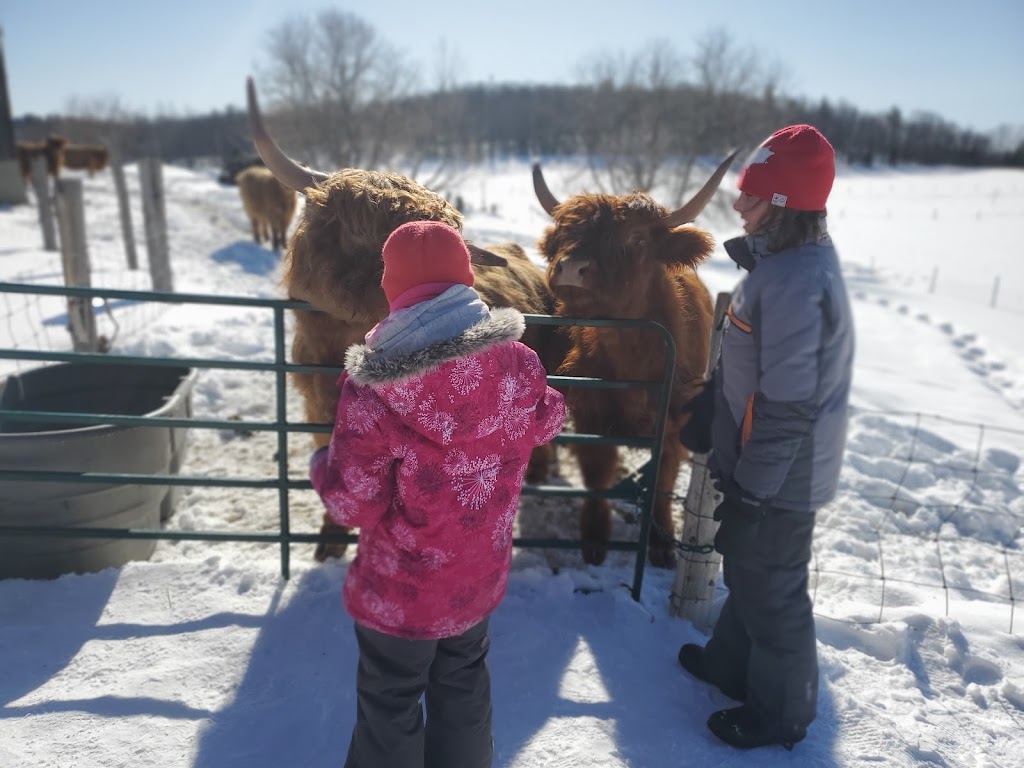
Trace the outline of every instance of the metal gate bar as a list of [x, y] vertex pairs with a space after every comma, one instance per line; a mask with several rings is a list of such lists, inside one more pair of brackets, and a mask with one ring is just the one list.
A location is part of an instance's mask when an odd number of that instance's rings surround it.
[[[159, 529], [115, 529], [0, 525], [0, 536], [43, 536], [93, 538], [234, 541], [279, 544], [282, 577], [290, 577], [290, 544], [329, 541], [358, 541], [357, 534], [297, 534], [290, 530], [289, 491], [311, 489], [309, 481], [288, 478], [288, 433], [330, 433], [331, 424], [289, 423], [287, 419], [287, 374], [292, 373], [340, 374], [341, 367], [301, 365], [286, 362], [285, 310], [318, 311], [305, 302], [247, 297], [62, 286], [41, 286], [0, 282], [0, 293], [116, 299], [146, 302], [232, 306], [269, 309], [274, 313], [274, 362], [245, 361], [209, 358], [119, 356], [106, 354], [9, 349], [0, 347], [0, 359], [52, 362], [82, 362], [117, 365], [187, 366], [200, 369], [224, 369], [275, 372], [275, 422], [248, 422], [231, 420], [154, 417], [50, 411], [44, 412], [0, 409], [0, 417], [9, 420], [88, 425], [157, 426], [205, 429], [268, 431], [277, 433], [277, 475], [273, 478], [214, 478], [197, 476], [113, 473], [92, 473], [0, 469], [0, 481], [30, 481], [271, 489], [278, 489], [279, 529], [277, 533], [247, 533], [216, 531], [174, 531]], [[609, 550], [637, 551], [631, 595], [639, 601], [649, 536], [676, 351], [671, 334], [660, 324], [644, 320], [578, 319], [525, 314], [527, 324], [651, 329], [658, 333], [665, 345], [666, 365], [660, 381], [614, 381], [581, 377], [547, 376], [551, 386], [617, 389], [659, 385], [659, 417], [654, 438], [616, 438], [584, 434], [559, 435], [552, 441], [558, 444], [607, 444], [651, 450], [651, 459], [636, 473], [642, 479], [629, 490], [523, 486], [523, 494], [562, 497], [596, 496], [637, 502], [641, 513], [641, 530], [637, 541], [609, 541]], [[582, 540], [554, 539], [513, 539], [517, 547], [579, 549]]]

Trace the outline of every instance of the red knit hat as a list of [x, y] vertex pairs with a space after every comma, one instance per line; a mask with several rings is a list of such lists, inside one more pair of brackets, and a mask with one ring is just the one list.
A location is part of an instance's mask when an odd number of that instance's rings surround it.
[[384, 269], [381, 285], [390, 304], [401, 294], [417, 286], [427, 283], [463, 284], [467, 286], [474, 286], [474, 276], [470, 263], [469, 251], [460, 233], [448, 224], [432, 221], [415, 221], [403, 224], [394, 230], [387, 239], [382, 250]]
[[739, 175], [738, 186], [742, 192], [770, 202], [774, 205], [797, 210], [819, 211], [824, 209], [835, 177], [834, 149], [818, 130], [810, 125], [801, 124], [786, 127], [775, 132], [753, 153]]

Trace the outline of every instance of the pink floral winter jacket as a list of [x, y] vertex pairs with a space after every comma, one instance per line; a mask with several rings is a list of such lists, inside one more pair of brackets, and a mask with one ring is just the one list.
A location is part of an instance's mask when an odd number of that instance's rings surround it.
[[536, 354], [517, 340], [525, 329], [521, 313], [499, 308], [455, 338], [397, 358], [376, 359], [370, 347], [356, 346], [348, 351], [333, 435], [328, 449], [314, 456], [310, 478], [332, 518], [339, 524], [361, 529], [358, 550], [344, 582], [345, 608], [358, 623], [390, 635], [414, 639], [457, 636], [489, 615], [504, 596], [511, 555], [511, 530], [531, 449], [551, 440], [561, 428], [565, 414], [563, 396], [546, 385], [546, 373]]

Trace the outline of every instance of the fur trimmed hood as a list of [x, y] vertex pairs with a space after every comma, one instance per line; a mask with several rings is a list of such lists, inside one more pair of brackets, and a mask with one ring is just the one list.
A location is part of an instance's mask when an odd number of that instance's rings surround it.
[[521, 312], [512, 308], [491, 309], [489, 317], [471, 326], [456, 336], [407, 354], [389, 356], [377, 353], [365, 344], [351, 346], [345, 354], [345, 368], [353, 382], [362, 386], [389, 384], [424, 375], [447, 361], [479, 353], [495, 345], [519, 340], [525, 331], [525, 320]]

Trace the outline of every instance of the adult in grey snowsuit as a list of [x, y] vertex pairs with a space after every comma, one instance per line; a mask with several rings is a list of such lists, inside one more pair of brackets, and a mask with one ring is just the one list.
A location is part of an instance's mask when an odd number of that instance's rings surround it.
[[740, 195], [733, 207], [742, 217], [746, 235], [724, 243], [727, 253], [747, 272], [732, 294], [719, 359], [709, 386], [688, 405], [693, 415], [679, 436], [692, 451], [710, 451], [710, 468], [724, 497], [714, 516], [721, 521], [714, 545], [723, 555], [724, 582], [730, 591], [706, 648], [690, 643], [680, 648], [679, 661], [691, 674], [716, 686], [743, 705], [711, 714], [707, 726], [721, 741], [744, 748], [780, 743], [791, 750], [815, 717], [818, 682], [815, 629], [807, 587], [815, 512], [835, 496], [845, 442], [854, 347], [853, 319], [837, 256], [825, 224], [825, 204], [834, 179], [834, 151], [823, 135], [811, 126], [795, 125], [777, 131], [756, 150], [739, 176]]

